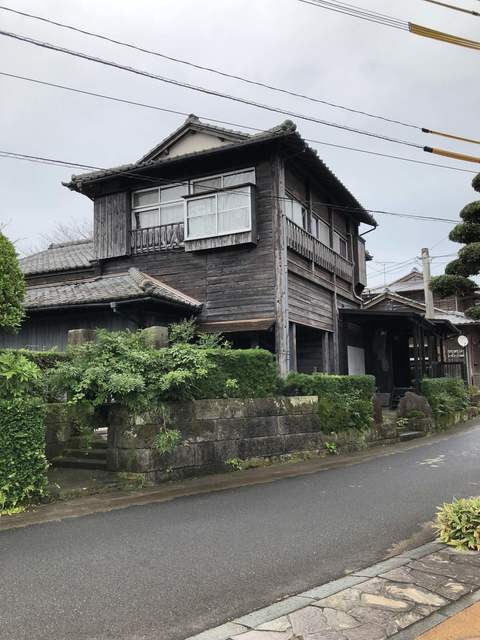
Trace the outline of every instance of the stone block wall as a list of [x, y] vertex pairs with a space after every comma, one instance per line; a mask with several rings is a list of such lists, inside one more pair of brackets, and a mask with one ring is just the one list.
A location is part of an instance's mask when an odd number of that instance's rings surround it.
[[46, 456], [50, 460], [58, 455], [63, 451], [73, 432], [75, 422], [72, 418], [72, 412], [71, 407], [65, 403], [49, 403], [47, 407], [45, 422]]
[[[331, 435], [320, 431], [320, 422], [317, 411], [318, 396], [302, 397], [283, 397], [252, 399], [223, 399], [168, 403], [163, 414], [147, 413], [135, 416], [117, 407], [112, 407], [109, 419], [108, 466], [110, 470], [142, 473], [152, 480], [160, 480], [169, 477], [194, 475], [224, 469], [227, 461], [234, 458], [276, 457], [303, 451], [325, 452], [325, 442], [335, 442], [340, 450], [346, 451], [359, 449], [377, 443], [394, 441], [396, 434], [383, 432], [381, 427], [377, 426], [368, 431], [360, 433], [354, 430]], [[171, 455], [161, 455], [154, 446], [154, 439], [164, 424], [181, 432], [182, 441]]]

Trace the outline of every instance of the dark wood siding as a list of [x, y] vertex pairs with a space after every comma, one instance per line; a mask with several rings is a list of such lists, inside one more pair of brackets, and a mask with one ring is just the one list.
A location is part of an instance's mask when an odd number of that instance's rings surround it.
[[288, 293], [290, 321], [304, 325], [325, 330], [333, 330], [334, 325], [333, 320], [333, 303], [332, 292], [310, 281], [305, 279], [290, 271], [288, 281]]
[[103, 265], [103, 273], [123, 272], [132, 266], [197, 299], [204, 304], [200, 321], [225, 320], [274, 317], [274, 275], [272, 241], [272, 211], [271, 207], [272, 175], [270, 162], [261, 162], [256, 165], [256, 185], [255, 206], [257, 246], [247, 245], [214, 249], [209, 251], [186, 252], [182, 249], [161, 252], [144, 256], [139, 255], [126, 258], [106, 261]]
[[127, 192], [121, 192], [98, 197], [94, 200], [94, 249], [96, 258], [101, 259], [124, 256], [130, 253], [130, 241], [131, 219], [130, 194]]

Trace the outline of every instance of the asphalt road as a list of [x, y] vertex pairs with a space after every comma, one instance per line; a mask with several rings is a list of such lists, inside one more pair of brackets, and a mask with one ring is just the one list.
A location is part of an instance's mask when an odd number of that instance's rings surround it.
[[437, 504], [452, 498], [480, 493], [480, 425], [435, 443], [427, 442], [418, 447], [353, 465], [265, 484], [179, 499], [168, 503], [154, 504], [0, 532], [0, 640], [180, 640], [189, 635], [334, 578], [382, 559], [393, 545], [426, 541], [415, 537], [422, 529], [422, 524], [432, 519]]

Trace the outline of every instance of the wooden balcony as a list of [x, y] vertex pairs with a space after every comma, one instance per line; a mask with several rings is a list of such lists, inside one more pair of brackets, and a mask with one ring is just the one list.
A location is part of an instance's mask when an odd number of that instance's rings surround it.
[[147, 228], [131, 230], [131, 253], [135, 255], [155, 253], [161, 251], [166, 251], [184, 246], [184, 222]]
[[350, 283], [353, 279], [353, 263], [339, 255], [329, 247], [325, 245], [303, 229], [287, 218], [286, 220], [287, 228], [287, 246], [294, 251], [328, 271], [332, 272]]

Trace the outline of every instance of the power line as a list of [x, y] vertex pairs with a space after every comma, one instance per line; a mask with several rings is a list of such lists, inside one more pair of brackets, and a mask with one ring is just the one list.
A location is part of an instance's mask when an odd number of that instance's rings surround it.
[[[0, 71], [0, 75], [14, 79], [18, 79], [39, 85], [46, 86], [98, 98], [144, 108], [177, 115], [186, 116], [191, 115], [186, 112], [180, 111], [132, 100], [80, 89], [65, 85], [54, 83], [33, 78]], [[341, 145], [309, 138], [304, 138], [307, 142], [360, 153], [386, 158], [430, 166], [466, 173], [477, 174], [477, 172], [469, 169], [425, 161], [358, 148], [345, 145]], [[254, 131], [261, 132], [266, 131], [260, 128], [204, 116], [199, 116], [203, 120]]]
[[[444, 218], [399, 212], [394, 212], [383, 210], [363, 208], [364, 207], [351, 207], [334, 204], [330, 202], [320, 201], [311, 201], [310, 204], [331, 207], [335, 210], [354, 213], [359, 211], [382, 215], [387, 215], [405, 218], [446, 223], [455, 223], [458, 221]], [[85, 164], [27, 154], [18, 153], [0, 149], [0, 157], [21, 160], [33, 160], [41, 163], [52, 164], [59, 166], [71, 167], [104, 171], [105, 169], [101, 167]], [[128, 178], [132, 176], [138, 179], [154, 182], [158, 185], [159, 183], [178, 184], [189, 184], [183, 179], [179, 179], [172, 177], [167, 179], [163, 178], [154, 178], [141, 175], [138, 171], [127, 169], [116, 175], [126, 175]], [[276, 199], [286, 201], [290, 201], [291, 197], [277, 196]], [[226, 188], [225, 191], [231, 190]]]
[[94, 62], [156, 80], [195, 91], [248, 105], [300, 119], [354, 133], [420, 149], [424, 151], [469, 162], [480, 163], [480, 158], [436, 148], [423, 146], [419, 144], [352, 127], [342, 124], [324, 120], [308, 115], [298, 113], [274, 106], [256, 102], [252, 100], [228, 94], [204, 87], [187, 83], [155, 74], [136, 68], [75, 51], [46, 42], [42, 42], [26, 36], [5, 31], [0, 31], [0, 35], [12, 38], [26, 43]]
[[104, 59], [81, 52], [75, 51], [46, 42], [39, 41], [29, 37], [6, 31], [0, 30], [0, 35], [43, 48], [111, 67], [131, 73], [202, 93], [244, 104], [288, 116], [354, 133], [416, 148], [423, 149], [422, 145], [415, 143], [352, 127], [342, 124], [324, 120], [309, 115], [298, 113], [278, 107], [261, 103], [245, 98], [228, 94], [215, 90], [159, 75], [140, 69]]
[[301, 2], [312, 5], [317, 7], [369, 21], [370, 22], [397, 29], [404, 30], [416, 35], [476, 50], [480, 50], [480, 42], [436, 30], [414, 23], [401, 20], [382, 14], [332, 0], [298, 0]]
[[480, 16], [480, 13], [476, 11], [463, 8], [456, 5], [452, 5], [448, 3], [442, 2], [438, 0], [424, 0], [424, 1], [446, 8], [473, 15], [474, 16]]
[[281, 88], [264, 82], [257, 81], [247, 77], [229, 73], [225, 71], [192, 62], [188, 60], [178, 58], [131, 43], [119, 40], [102, 34], [33, 14], [0, 5], [1, 10], [39, 21], [89, 36], [124, 47], [152, 55], [197, 69], [240, 81], [281, 93], [342, 110], [406, 127], [416, 129], [423, 132], [468, 142], [480, 143], [479, 141], [460, 136], [442, 133], [422, 126], [409, 123], [377, 114], [373, 114], [369, 112], [307, 95], [290, 89]]
[[268, 83], [255, 80], [235, 74], [230, 73], [220, 69], [198, 64], [188, 60], [178, 58], [131, 43], [119, 40], [96, 32], [92, 32], [69, 24], [63, 23], [37, 15], [14, 9], [10, 7], [0, 5], [0, 10], [6, 11], [26, 17], [44, 22], [61, 28], [70, 30], [106, 41], [117, 45], [155, 56], [200, 70], [205, 71], [236, 80], [249, 84], [310, 101], [316, 103], [377, 119], [391, 123], [411, 128], [417, 129], [422, 128], [417, 125], [409, 123], [377, 114], [373, 114], [369, 112], [311, 96], [289, 89], [278, 87]]

